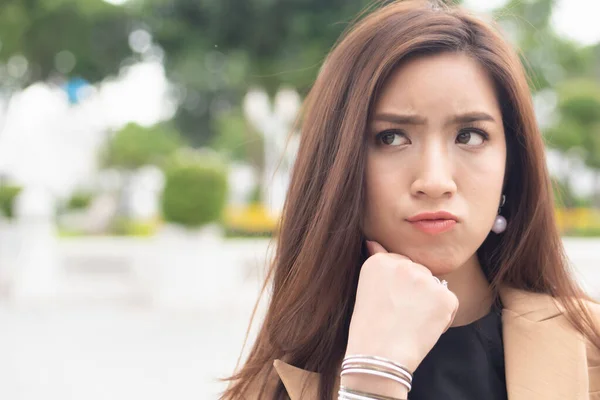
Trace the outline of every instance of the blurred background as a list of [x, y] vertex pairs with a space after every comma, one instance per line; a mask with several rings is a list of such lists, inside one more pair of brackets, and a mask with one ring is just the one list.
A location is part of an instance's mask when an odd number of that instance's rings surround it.
[[[283, 204], [299, 135], [291, 125], [326, 53], [354, 16], [371, 2], [364, 0], [1, 0], [0, 6], [0, 397], [8, 400], [59, 399], [215, 399], [225, 385], [215, 379], [233, 372], [272, 249], [269, 242]], [[600, 2], [585, 0], [469, 0], [463, 4], [486, 18], [494, 18], [521, 53], [531, 76], [531, 89], [539, 122], [548, 143], [548, 162], [557, 189], [556, 214], [577, 276], [593, 296], [600, 297], [600, 275], [598, 271], [600, 238], [600, 23]], [[264, 312], [264, 301], [259, 304], [257, 318]]]

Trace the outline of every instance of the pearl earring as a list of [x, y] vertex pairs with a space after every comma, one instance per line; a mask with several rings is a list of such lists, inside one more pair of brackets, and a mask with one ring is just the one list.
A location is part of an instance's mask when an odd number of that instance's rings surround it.
[[499, 234], [505, 231], [507, 227], [507, 221], [505, 217], [501, 215], [500, 216], [501, 210], [501, 208], [504, 206], [506, 198], [505, 195], [502, 195], [502, 199], [499, 210], [498, 209], [498, 214], [495, 219], [492, 229], [493, 233]]

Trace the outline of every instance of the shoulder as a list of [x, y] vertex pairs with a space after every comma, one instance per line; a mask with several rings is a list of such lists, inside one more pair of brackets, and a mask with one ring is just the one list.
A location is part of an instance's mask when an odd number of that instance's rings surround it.
[[[583, 302], [591, 317], [593, 322], [598, 330], [600, 330], [600, 304], [595, 302], [587, 300]], [[590, 339], [586, 340], [588, 352], [588, 360], [593, 362], [596, 366], [600, 366], [600, 349], [592, 343]], [[600, 340], [597, 341], [600, 343]]]
[[267, 376], [263, 376], [256, 379], [243, 391], [242, 400], [258, 400], [271, 399], [275, 398], [278, 391], [278, 386], [283, 383], [283, 388], [291, 400], [317, 400], [319, 387], [320, 375], [317, 373], [301, 369], [276, 358], [269, 367]]
[[564, 309], [560, 303], [555, 298], [548, 294], [532, 292], [525, 290], [504, 286], [500, 288], [499, 293], [504, 309], [514, 317], [521, 318], [534, 322], [547, 321], [560, 316], [564, 313]]
[[[590, 399], [600, 399], [600, 349], [598, 345], [600, 342], [600, 338], [597, 338], [596, 343], [588, 338], [586, 340], [586, 349], [588, 372], [589, 383]], [[585, 301], [584, 303], [596, 327], [600, 330], [600, 304], [592, 301]]]
[[286, 389], [289, 395], [291, 400], [300, 399], [306, 400], [318, 398], [319, 383], [320, 379], [320, 374], [299, 368], [286, 363], [281, 360], [275, 360], [273, 364], [275, 369]]
[[[503, 311], [504, 334], [509, 336], [509, 341], [504, 345], [512, 343], [512, 350], [514, 354], [522, 352], [524, 348], [536, 349], [537, 354], [543, 354], [543, 360], [554, 360], [552, 364], [559, 366], [569, 365], [572, 372], [577, 370], [580, 384], [587, 387], [590, 399], [600, 400], [600, 349], [597, 345], [600, 341], [598, 336], [592, 332], [588, 335], [583, 335], [577, 328], [574, 323], [582, 322], [587, 325], [583, 320], [583, 316], [586, 312], [591, 317], [591, 321], [596, 327], [600, 327], [600, 304], [587, 299], [558, 299], [548, 294], [531, 292], [524, 290], [506, 288], [500, 293], [505, 307]], [[573, 310], [575, 315], [569, 315], [567, 309]], [[567, 376], [562, 373], [556, 376]], [[552, 371], [549, 369], [545, 374]]]

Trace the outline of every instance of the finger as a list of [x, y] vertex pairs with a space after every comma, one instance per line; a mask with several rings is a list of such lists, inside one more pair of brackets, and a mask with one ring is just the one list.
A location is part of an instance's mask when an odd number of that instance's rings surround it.
[[377, 253], [388, 253], [386, 249], [380, 244], [378, 242], [372, 241], [367, 240], [366, 243], [367, 247], [371, 256]]

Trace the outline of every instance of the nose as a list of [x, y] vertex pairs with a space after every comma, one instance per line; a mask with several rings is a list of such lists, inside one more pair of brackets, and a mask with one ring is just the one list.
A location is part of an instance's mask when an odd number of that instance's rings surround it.
[[443, 145], [433, 144], [429, 144], [420, 155], [419, 161], [417, 161], [415, 178], [411, 185], [411, 192], [413, 196], [434, 198], [451, 197], [456, 193], [457, 189], [456, 183], [453, 177], [453, 171], [452, 164], [448, 150], [443, 148]]

